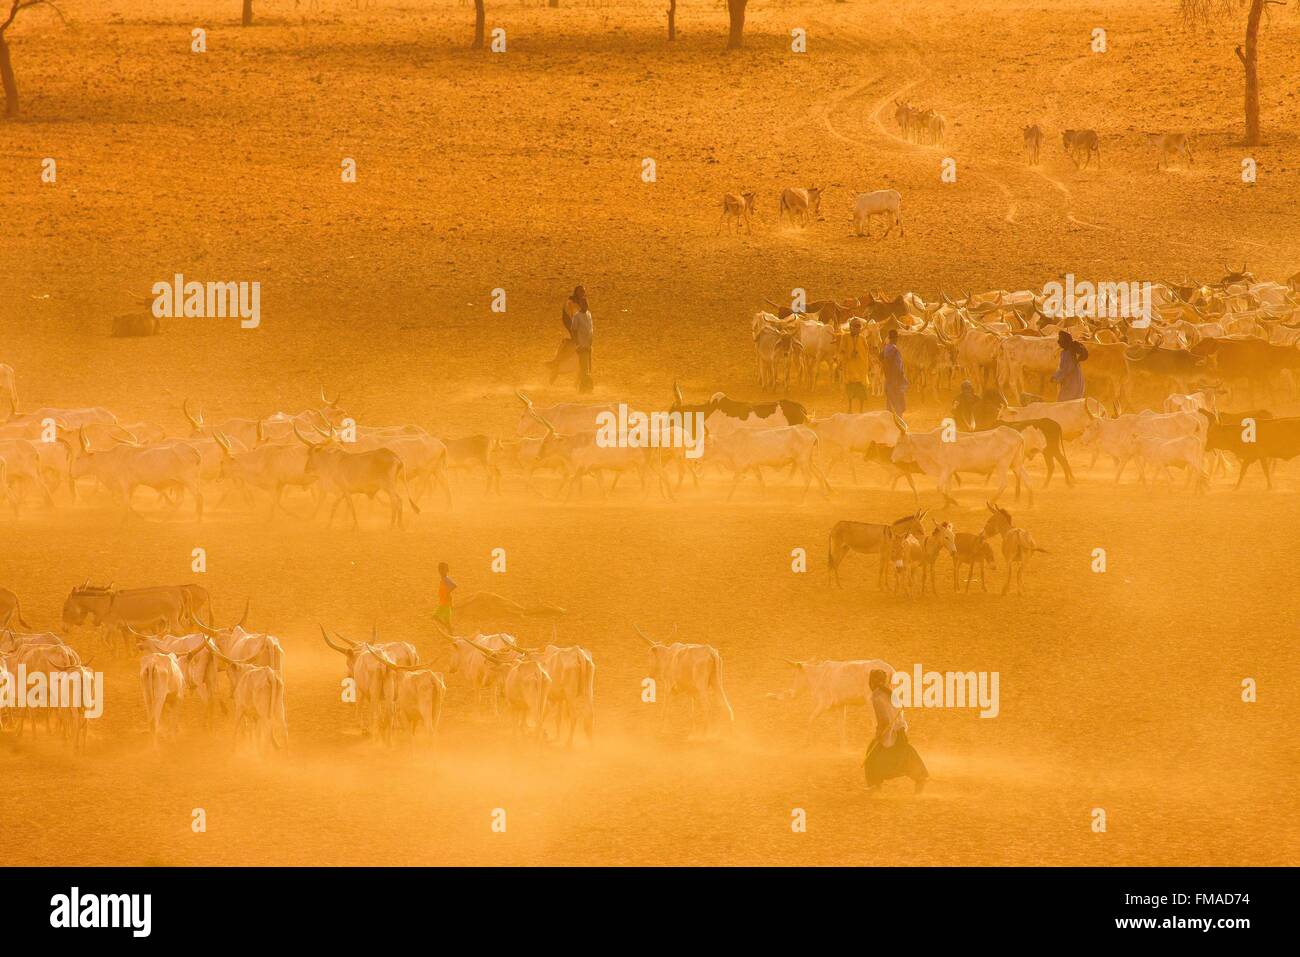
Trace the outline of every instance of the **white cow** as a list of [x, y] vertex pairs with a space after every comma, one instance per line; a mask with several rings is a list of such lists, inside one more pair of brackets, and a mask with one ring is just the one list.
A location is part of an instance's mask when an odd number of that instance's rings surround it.
[[820, 716], [830, 711], [838, 710], [841, 718], [841, 745], [847, 745], [847, 712], [849, 707], [865, 705], [871, 701], [870, 675], [873, 670], [884, 670], [891, 679], [896, 669], [882, 660], [874, 659], [839, 661], [813, 659], [802, 661], [782, 659], [795, 669], [794, 683], [790, 690], [776, 697], [789, 701], [807, 691], [812, 701], [812, 711], [807, 722], [806, 741], [811, 739], [813, 725]]
[[170, 725], [168, 731], [173, 734], [179, 727], [179, 703], [185, 692], [185, 678], [176, 655], [171, 653], [150, 652], [142, 656], [139, 671], [149, 732], [156, 748], [164, 732], [164, 723]]
[[663, 725], [667, 723], [669, 716], [668, 704], [676, 696], [683, 696], [689, 699], [691, 706], [691, 726], [695, 726], [695, 709], [698, 704], [703, 714], [703, 728], [707, 733], [715, 705], [720, 705], [729, 727], [734, 725], [734, 715], [723, 685], [723, 668], [720, 653], [710, 645], [656, 642], [644, 634], [639, 627], [634, 625], [636, 632], [649, 646], [650, 677], [654, 683], [656, 702], [663, 707]]
[[[958, 433], [945, 442], [947, 430], [941, 428], [925, 433], [910, 433], [900, 421], [901, 435], [890, 459], [896, 464], [913, 463], [935, 480], [946, 501], [956, 504], [948, 490], [953, 477], [960, 472], [973, 472], [979, 474], [997, 474], [1000, 483], [993, 497], [994, 502], [1005, 489], [1010, 474], [1016, 478], [1018, 499], [1022, 485], [1032, 506], [1033, 494], [1025, 467], [1028, 436], [1038, 430], [1026, 430], [1025, 434], [1005, 426], [978, 433]], [[1042, 437], [1036, 436], [1036, 444], [1041, 443]]]
[[707, 437], [705, 449], [706, 461], [717, 463], [735, 474], [727, 500], [732, 498], [746, 472], [753, 472], [765, 494], [767, 488], [761, 472], [763, 467], [779, 468], [790, 466], [802, 474], [805, 480], [802, 495], [806, 495], [814, 477], [818, 479], [826, 496], [830, 495], [829, 484], [813, 457], [818, 441], [817, 434], [805, 425], [761, 430], [740, 429], [725, 435]]
[[896, 225], [899, 229], [901, 237], [905, 234], [901, 216], [901, 194], [895, 189], [887, 189], [857, 194], [853, 202], [852, 213], [856, 235], [861, 236], [870, 232], [870, 221], [877, 216], [884, 216], [888, 218], [889, 225], [882, 238], [886, 238]]

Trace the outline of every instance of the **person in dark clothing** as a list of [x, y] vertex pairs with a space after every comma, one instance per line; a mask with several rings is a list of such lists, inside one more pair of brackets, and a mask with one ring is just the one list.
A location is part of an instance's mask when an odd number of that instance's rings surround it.
[[896, 329], [889, 331], [888, 340], [880, 355], [885, 381], [884, 385], [887, 409], [900, 416], [906, 411], [906, 393], [909, 383], [905, 375], [903, 359], [897, 345], [898, 334]]
[[952, 416], [957, 425], [958, 429], [969, 432], [977, 430], [976, 416], [980, 401], [979, 397], [975, 394], [973, 384], [970, 380], [964, 380], [961, 384], [959, 394], [954, 400], [951, 407]]
[[912, 778], [917, 794], [924, 788], [929, 776], [923, 761], [907, 740], [907, 725], [902, 711], [893, 704], [887, 672], [876, 668], [869, 676], [872, 706], [876, 717], [876, 734], [866, 753], [863, 766], [868, 790], [875, 790], [886, 780], [905, 776]]
[[1058, 370], [1052, 377], [1052, 381], [1059, 383], [1059, 390], [1057, 401], [1068, 401], [1084, 397], [1085, 385], [1081, 363], [1087, 359], [1088, 355], [1087, 349], [1080, 343], [1074, 341], [1071, 335], [1062, 329], [1058, 334], [1058, 344], [1062, 350]]

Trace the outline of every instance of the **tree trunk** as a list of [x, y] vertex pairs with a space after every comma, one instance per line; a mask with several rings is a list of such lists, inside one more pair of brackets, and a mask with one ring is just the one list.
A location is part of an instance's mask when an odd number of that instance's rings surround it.
[[1257, 146], [1260, 142], [1258, 74], [1257, 70], [1258, 52], [1258, 32], [1266, 0], [1252, 0], [1248, 16], [1244, 53], [1241, 47], [1237, 47], [1235, 51], [1242, 63], [1245, 71], [1245, 131], [1244, 146]]
[[474, 39], [472, 45], [472, 49], [482, 49], [484, 46], [485, 28], [485, 4], [484, 0], [475, 0], [475, 26]]
[[747, 0], [727, 0], [730, 26], [728, 49], [741, 49], [743, 44], [743, 30]]
[[2, 82], [5, 99], [5, 115], [9, 117], [17, 116], [19, 111], [18, 104], [18, 93], [15, 76], [12, 68], [7, 40], [4, 35], [0, 32], [0, 82]]
[[675, 41], [676, 37], [675, 20], [675, 16], [677, 0], [670, 0], [668, 10], [668, 39], [670, 42]]
[[253, 0], [243, 0], [242, 9], [242, 26], [251, 26], [253, 17]]
[[552, 8], [559, 8], [559, 0], [548, 0], [548, 6]]

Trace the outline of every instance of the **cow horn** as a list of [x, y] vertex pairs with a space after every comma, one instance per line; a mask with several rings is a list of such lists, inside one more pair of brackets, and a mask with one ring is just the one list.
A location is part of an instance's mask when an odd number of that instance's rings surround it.
[[342, 654], [347, 655], [351, 654], [353, 648], [344, 647], [334, 644], [329, 637], [322, 625], [319, 625], [325, 643], [332, 649]]
[[327, 443], [313, 443], [304, 436], [298, 428], [297, 424], [295, 421], [292, 426], [294, 433], [303, 444], [310, 448], [316, 448]]
[[339, 397], [336, 393], [336, 397], [332, 400], [327, 397], [323, 385], [320, 390], [320, 396], [323, 403], [332, 408], [337, 408]]
[[802, 662], [782, 657], [781, 660], [788, 665], [795, 667], [802, 667]]
[[237, 626], [241, 628], [245, 626], [248, 616], [251, 602], [251, 598], [246, 598], [245, 608], [241, 617], [237, 623]]
[[205, 643], [214, 656], [221, 660], [233, 665], [247, 665], [256, 655], [251, 655], [247, 658], [243, 659], [233, 659], [221, 653], [210, 638]]
[[91, 453], [89, 441], [85, 433], [85, 429], [84, 425], [79, 427], [78, 431], [81, 447], [84, 453]]
[[904, 420], [896, 413], [892, 413], [896, 425], [902, 433], [906, 434], [908, 432], [908, 428]]
[[673, 389], [674, 395], [679, 405], [685, 406], [684, 396], [678, 383], [674, 380]]
[[203, 424], [201, 408], [197, 417], [189, 411], [189, 401], [187, 397], [182, 404], [183, 412], [196, 431], [202, 429]]
[[525, 406], [527, 409], [531, 410], [533, 406], [533, 401], [519, 390], [515, 389], [515, 394]]
[[651, 639], [633, 622], [633, 626], [637, 633], [646, 643], [652, 647], [657, 647], [659, 643], [656, 642]]

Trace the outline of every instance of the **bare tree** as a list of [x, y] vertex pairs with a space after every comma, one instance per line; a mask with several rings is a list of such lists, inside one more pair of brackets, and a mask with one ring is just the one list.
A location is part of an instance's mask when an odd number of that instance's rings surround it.
[[[17, 116], [19, 112], [19, 103], [17, 86], [11, 60], [7, 31], [11, 27], [20, 11], [40, 5], [48, 6], [63, 19], [63, 14], [51, 0], [9, 0], [10, 5], [7, 16], [0, 24], [0, 84], [3, 88], [5, 99], [5, 113], [7, 117]], [[0, 11], [3, 11], [3, 2], [0, 2]]]
[[1234, 51], [1243, 66], [1245, 75], [1245, 134], [1242, 145], [1255, 146], [1260, 144], [1258, 59], [1258, 33], [1266, 8], [1272, 5], [1285, 5], [1287, 0], [1180, 0], [1180, 7], [1184, 22], [1189, 25], [1202, 24], [1236, 15], [1245, 9], [1247, 16], [1244, 47], [1238, 44]]
[[474, 0], [475, 6], [475, 25], [474, 38], [472, 44], [472, 49], [483, 49], [485, 40], [485, 0]]
[[253, 0], [243, 0], [242, 9], [242, 26], [251, 26], [253, 17]]
[[728, 49], [740, 49], [743, 45], [743, 32], [747, 0], [727, 0], [730, 25]]
[[677, 5], [677, 0], [669, 0], [668, 14], [668, 40], [671, 42], [675, 41], [676, 37], [675, 17]]

